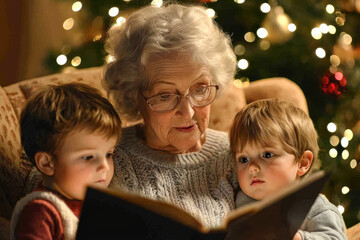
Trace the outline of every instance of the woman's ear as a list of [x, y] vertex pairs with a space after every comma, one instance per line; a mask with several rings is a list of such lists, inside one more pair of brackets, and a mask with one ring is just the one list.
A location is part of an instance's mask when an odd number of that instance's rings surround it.
[[46, 175], [51, 176], [54, 174], [54, 165], [52, 157], [49, 153], [43, 152], [37, 152], [35, 155], [35, 162], [37, 166], [37, 167], [42, 173]]
[[299, 167], [297, 173], [298, 176], [302, 176], [306, 174], [308, 171], [310, 169], [313, 158], [313, 153], [311, 152], [312, 151], [306, 150], [301, 157], [301, 158], [298, 164]]

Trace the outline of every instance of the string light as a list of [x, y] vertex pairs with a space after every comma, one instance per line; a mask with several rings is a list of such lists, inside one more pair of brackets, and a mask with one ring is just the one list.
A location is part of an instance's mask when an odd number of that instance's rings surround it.
[[331, 148], [329, 151], [329, 153], [330, 157], [335, 158], [337, 157], [338, 153], [336, 149], [335, 148]]
[[259, 46], [261, 50], [266, 50], [270, 48], [270, 42], [264, 39], [260, 41]]
[[242, 4], [246, 1], [244, 0], [235, 0], [233, 1], [239, 4]]
[[249, 78], [245, 77], [243, 77], [239, 79], [235, 79], [233, 83], [235, 86], [235, 87], [239, 88], [243, 88], [249, 86], [250, 82]]
[[320, 29], [321, 28], [316, 27], [311, 30], [311, 35], [314, 39], [318, 40], [321, 39], [322, 35], [322, 33]]
[[126, 22], [126, 18], [125, 18], [121, 16], [116, 19], [116, 24], [119, 26], [125, 23]]
[[341, 140], [341, 145], [344, 149], [345, 148], [348, 146], [349, 142], [347, 138], [345, 137], [344, 136]]
[[332, 25], [328, 25], [328, 30], [330, 34], [335, 34], [336, 32], [336, 27]]
[[326, 6], [326, 12], [330, 14], [333, 14], [335, 11], [335, 9], [333, 5], [329, 4], [327, 5]]
[[319, 58], [324, 58], [326, 55], [326, 53], [324, 49], [319, 47], [319, 49], [318, 47], [315, 51], [316, 56]]
[[342, 155], [342, 159], [344, 160], [348, 159], [349, 155], [349, 151], [347, 150], [343, 150]]
[[344, 137], [347, 138], [348, 142], [349, 141], [353, 138], [353, 133], [351, 129], [346, 129], [344, 132]]
[[243, 70], [247, 69], [249, 65], [248, 61], [245, 59], [240, 59], [238, 62], [238, 67]]
[[328, 33], [329, 29], [328, 25], [324, 23], [323, 23], [321, 24], [320, 24], [319, 28], [322, 33], [324, 34]]
[[69, 30], [73, 28], [74, 24], [74, 20], [73, 18], [69, 18], [65, 20], [63, 24], [63, 28], [66, 30]]
[[338, 205], [337, 207], [340, 213], [343, 214], [345, 210], [345, 209], [342, 205]]
[[236, 55], [243, 55], [245, 52], [245, 47], [243, 45], [239, 44], [236, 46], [235, 45], [234, 51]]
[[245, 41], [250, 42], [254, 42], [255, 40], [255, 34], [252, 32], [247, 32], [244, 36]]
[[343, 186], [341, 190], [342, 194], [344, 194], [345, 195], [349, 193], [350, 191], [349, 187], [345, 186], [344, 187]]
[[295, 32], [297, 28], [295, 24], [294, 23], [290, 23], [288, 26], [288, 30], [291, 32]]
[[339, 66], [340, 64], [340, 58], [336, 55], [331, 55], [330, 58], [330, 63], [334, 66]]
[[331, 122], [329, 124], [328, 122], [327, 129], [328, 131], [332, 133], [334, 133], [336, 131], [337, 127], [335, 123]]
[[162, 0], [153, 0], [151, 3], [152, 6], [158, 7], [162, 6], [163, 2]]
[[114, 17], [118, 15], [119, 13], [119, 8], [115, 7], [111, 7], [113, 8], [110, 8], [108, 13], [110, 17]]
[[260, 9], [263, 13], [267, 13], [270, 12], [271, 8], [271, 6], [267, 3], [263, 3], [262, 5], [261, 3]]
[[210, 18], [214, 18], [216, 14], [214, 10], [210, 8], [206, 9], [206, 12]]
[[71, 65], [75, 67], [79, 66], [81, 62], [81, 58], [78, 56], [77, 56], [73, 58], [71, 62]]
[[340, 141], [338, 136], [334, 135], [330, 137], [330, 141], [329, 139], [331, 145], [335, 147], [336, 146], [338, 145]]
[[268, 31], [264, 28], [259, 28], [257, 31], [257, 36], [262, 39], [267, 37], [268, 35]]
[[353, 158], [350, 162], [350, 167], [353, 169], [357, 167], [357, 161], [354, 159]]
[[56, 61], [58, 64], [59, 65], [64, 65], [67, 61], [67, 57], [64, 55], [62, 54], [58, 56], [56, 60]]
[[76, 12], [80, 11], [82, 7], [82, 3], [80, 1], [76, 1], [78, 2], [73, 3], [72, 7], [72, 11]]

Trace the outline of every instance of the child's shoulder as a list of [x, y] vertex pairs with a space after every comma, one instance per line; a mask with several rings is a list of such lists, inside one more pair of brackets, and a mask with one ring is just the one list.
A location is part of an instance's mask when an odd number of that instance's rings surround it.
[[325, 212], [328, 212], [333, 213], [337, 215], [341, 215], [337, 207], [328, 200], [325, 195], [321, 194], [319, 194], [319, 195], [315, 201], [309, 213], [310, 218], [311, 217], [314, 217]]

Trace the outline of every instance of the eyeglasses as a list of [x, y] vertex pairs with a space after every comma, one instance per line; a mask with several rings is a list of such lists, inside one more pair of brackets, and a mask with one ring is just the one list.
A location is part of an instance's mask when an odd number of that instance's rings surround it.
[[181, 100], [181, 97], [185, 97], [189, 99], [190, 104], [194, 107], [201, 107], [206, 106], [212, 103], [216, 97], [217, 90], [220, 89], [218, 85], [204, 85], [200, 87], [192, 90], [186, 95], [178, 94], [161, 94], [157, 95], [147, 98], [141, 93], [143, 97], [152, 110], [156, 112], [166, 112], [174, 110]]

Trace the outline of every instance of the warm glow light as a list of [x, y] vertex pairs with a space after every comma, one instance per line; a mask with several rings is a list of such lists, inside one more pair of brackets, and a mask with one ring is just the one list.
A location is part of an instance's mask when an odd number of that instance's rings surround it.
[[321, 32], [324, 34], [328, 33], [329, 29], [328, 25], [324, 23], [322, 23], [319, 27]]
[[343, 214], [345, 210], [345, 209], [342, 205], [338, 205], [337, 207], [340, 213]]
[[329, 4], [326, 6], [326, 9], [327, 13], [331, 14], [334, 13], [335, 9], [333, 5]]
[[238, 63], [238, 67], [243, 70], [247, 69], [249, 65], [248, 61], [245, 59], [240, 59]]
[[288, 26], [288, 30], [291, 32], [295, 32], [297, 27], [296, 26], [294, 23], [290, 23]]
[[74, 3], [73, 2], [72, 9], [75, 13], [76, 12], [80, 11], [82, 7], [82, 3], [79, 1], [78, 1]]
[[260, 9], [263, 13], [267, 13], [270, 12], [271, 8], [271, 6], [267, 3], [263, 3], [262, 5], [261, 3]]
[[239, 4], [241, 4], [245, 2], [245, 0], [235, 0], [233, 1]]
[[346, 129], [344, 132], [344, 137], [348, 139], [349, 142], [353, 137], [353, 133], [351, 129]]
[[249, 86], [250, 81], [249, 80], [247, 77], [243, 77], [240, 79], [235, 79], [233, 83], [237, 88], [243, 88]]
[[115, 60], [114, 56], [110, 55], [107, 55], [105, 59], [106, 63], [109, 63], [115, 61]]
[[343, 150], [342, 154], [342, 158], [345, 160], [348, 159], [349, 155], [349, 151], [347, 150]]
[[330, 141], [329, 139], [331, 145], [335, 147], [336, 146], [339, 144], [340, 140], [338, 136], [334, 135], [330, 137]]
[[353, 158], [350, 162], [350, 167], [353, 169], [357, 167], [357, 161], [354, 159]]
[[336, 55], [331, 55], [330, 58], [330, 63], [334, 66], [339, 66], [340, 64], [340, 58]]
[[335, 148], [331, 148], [329, 151], [329, 153], [330, 157], [335, 158], [337, 157], [337, 153], [338, 154], [336, 149]]
[[64, 65], [67, 61], [67, 57], [64, 55], [62, 54], [58, 56], [56, 60], [56, 61], [58, 64], [59, 65]]
[[336, 32], [336, 27], [332, 25], [329, 25], [328, 28], [329, 33], [331, 34], [335, 34]]
[[336, 131], [337, 127], [335, 123], [331, 122], [327, 125], [327, 130], [332, 133], [334, 133]]
[[343, 73], [339, 72], [336, 72], [335, 75], [335, 79], [339, 81], [343, 79]]
[[257, 31], [257, 36], [262, 39], [267, 37], [268, 35], [268, 31], [264, 28], [259, 28]]
[[240, 45], [235, 46], [234, 51], [236, 55], [243, 55], [245, 52], [245, 47], [243, 45], [239, 44]]
[[81, 62], [81, 58], [78, 56], [77, 56], [73, 58], [71, 62], [71, 65], [75, 67], [79, 66]]
[[321, 39], [322, 35], [322, 33], [320, 29], [321, 28], [316, 27], [312, 29], [311, 34], [313, 38], [317, 40]]
[[264, 39], [260, 41], [260, 45], [259, 46], [261, 50], [266, 50], [270, 48], [270, 42], [266, 40], [265, 41]]
[[215, 12], [213, 9], [209, 8], [205, 10], [207, 11], [206, 12], [210, 18], [214, 18], [216, 13]]
[[344, 194], [344, 195], [350, 192], [350, 189], [346, 186], [344, 186], [341, 190], [342, 194]]
[[151, 3], [152, 6], [159, 7], [163, 4], [163, 1], [161, 0], [153, 0]]
[[64, 21], [63, 26], [63, 27], [65, 30], [69, 30], [73, 27], [74, 23], [74, 19], [72, 18], [68, 18], [68, 19]]
[[255, 40], [255, 34], [252, 32], [247, 32], [244, 36], [245, 41], [250, 42], [254, 42]]
[[345, 33], [341, 33], [341, 35], [342, 43], [346, 45], [350, 45], [352, 42], [352, 38], [349, 34]]
[[345, 148], [348, 146], [349, 142], [347, 138], [345, 137], [344, 136], [341, 140], [341, 146]]
[[326, 55], [326, 53], [324, 49], [322, 48], [317, 48], [315, 52], [316, 56], [320, 58], [324, 58]]
[[126, 22], [126, 19], [124, 17], [120, 16], [121, 17], [118, 17], [116, 21], [117, 25], [121, 25]]
[[114, 7], [110, 8], [110, 9], [108, 13], [110, 17], [114, 17], [118, 15], [119, 11], [119, 8], [115, 7]]

